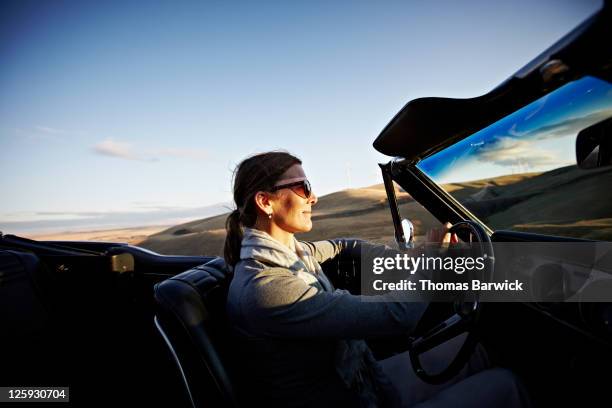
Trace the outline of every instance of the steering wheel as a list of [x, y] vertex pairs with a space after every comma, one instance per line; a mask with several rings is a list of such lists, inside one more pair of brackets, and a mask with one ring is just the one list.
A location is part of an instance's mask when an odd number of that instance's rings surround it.
[[[436, 384], [444, 383], [454, 377], [465, 365], [474, 351], [477, 341], [475, 330], [481, 308], [478, 292], [469, 291], [463, 298], [456, 299], [454, 303], [455, 314], [417, 337], [411, 337], [409, 349], [410, 360], [417, 376], [427, 383]], [[469, 238], [463, 240], [473, 243], [478, 243], [479, 256], [484, 258], [485, 268], [483, 269], [485, 279], [489, 280], [493, 273], [494, 262], [493, 249], [490, 237], [481, 225], [468, 219], [455, 224], [449, 229], [449, 233], [456, 233], [459, 237]], [[467, 336], [463, 344], [455, 357], [445, 369], [438, 373], [433, 374], [426, 372], [421, 363], [420, 355], [425, 352], [467, 331]], [[428, 306], [424, 314], [425, 317], [436, 306], [432, 301]]]

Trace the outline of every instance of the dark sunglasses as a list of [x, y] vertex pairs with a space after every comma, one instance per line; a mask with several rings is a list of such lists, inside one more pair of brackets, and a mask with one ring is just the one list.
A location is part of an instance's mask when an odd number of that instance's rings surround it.
[[310, 184], [308, 180], [303, 180], [301, 181], [275, 186], [271, 189], [271, 193], [272, 192], [285, 188], [289, 188], [295, 193], [301, 197], [307, 199], [311, 197], [312, 193], [312, 189]]

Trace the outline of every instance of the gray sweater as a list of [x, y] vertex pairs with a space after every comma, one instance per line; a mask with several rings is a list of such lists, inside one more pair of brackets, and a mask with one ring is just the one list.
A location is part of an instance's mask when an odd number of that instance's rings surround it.
[[[405, 333], [413, 329], [425, 308], [425, 304], [415, 303], [365, 301], [364, 297], [350, 294], [347, 290], [334, 289], [319, 264], [338, 255], [343, 251], [354, 250], [355, 240], [333, 240], [308, 243], [295, 242], [295, 253], [262, 231], [246, 228], [240, 255], [229, 290], [227, 308], [229, 318], [238, 340], [243, 363], [243, 377], [247, 378], [254, 397], [271, 406], [317, 406], [348, 405], [379, 406], [381, 394], [391, 392], [389, 382], [373, 357], [363, 338]], [[367, 251], [385, 250], [383, 246], [361, 243], [361, 249]]]

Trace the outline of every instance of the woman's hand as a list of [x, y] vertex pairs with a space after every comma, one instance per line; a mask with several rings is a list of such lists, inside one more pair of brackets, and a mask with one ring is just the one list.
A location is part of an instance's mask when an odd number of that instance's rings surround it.
[[450, 234], [449, 230], [453, 225], [447, 221], [442, 227], [430, 229], [427, 234], [426, 242], [434, 243], [435, 242], [439, 243], [443, 246], [448, 246], [451, 244], [458, 243], [459, 241], [457, 235], [454, 233]]

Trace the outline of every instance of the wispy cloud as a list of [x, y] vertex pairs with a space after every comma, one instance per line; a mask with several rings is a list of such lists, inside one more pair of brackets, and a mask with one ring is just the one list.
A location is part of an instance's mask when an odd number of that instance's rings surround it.
[[131, 143], [117, 141], [111, 138], [107, 138], [93, 146], [93, 150], [96, 154], [129, 160], [146, 161], [155, 161], [155, 158], [146, 158], [141, 155], [137, 154], [133, 148]]
[[560, 161], [557, 156], [550, 152], [535, 147], [533, 142], [526, 140], [520, 140], [510, 137], [500, 137], [496, 142], [482, 149], [478, 154], [478, 160], [503, 166], [515, 166], [519, 165], [531, 168], [550, 165], [559, 164]]
[[518, 131], [516, 123], [509, 129], [507, 136], [498, 136], [494, 143], [488, 145], [478, 152], [479, 161], [510, 167], [519, 166], [529, 169], [545, 166], [570, 164], [563, 162], [555, 153], [537, 147], [539, 141], [578, 135], [580, 131], [591, 125], [599, 122], [612, 116], [612, 110], [605, 109], [582, 116], [572, 117], [559, 122], [544, 126], [532, 131]]
[[112, 138], [108, 138], [93, 146], [93, 151], [97, 154], [118, 158], [129, 160], [148, 161], [158, 161], [162, 158], [172, 158], [200, 160], [209, 156], [206, 151], [202, 149], [172, 148], [168, 148], [141, 150], [142, 153], [137, 153], [138, 149], [131, 143], [118, 141]]
[[582, 130], [594, 124], [604, 120], [612, 116], [612, 110], [608, 109], [594, 112], [584, 116], [569, 118], [563, 121], [539, 128], [528, 136], [528, 137], [539, 140], [558, 138], [570, 135], [576, 136]]

